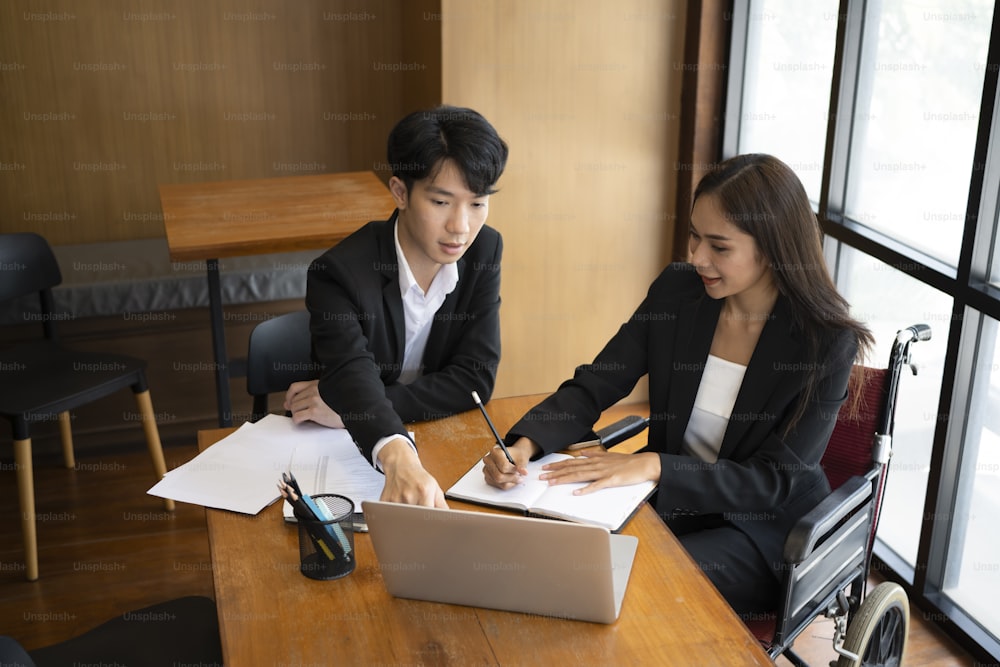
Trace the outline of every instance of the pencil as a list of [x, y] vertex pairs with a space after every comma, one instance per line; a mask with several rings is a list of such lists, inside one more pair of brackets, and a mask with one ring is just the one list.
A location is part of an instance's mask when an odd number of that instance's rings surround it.
[[484, 407], [477, 392], [473, 390], [472, 396], [494, 436], [497, 444], [501, 449], [510, 463], [516, 467], [516, 465], [509, 451], [501, 438]]

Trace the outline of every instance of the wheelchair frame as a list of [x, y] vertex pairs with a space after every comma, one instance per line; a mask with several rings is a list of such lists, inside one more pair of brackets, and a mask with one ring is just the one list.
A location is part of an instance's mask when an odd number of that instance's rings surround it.
[[833, 646], [839, 657], [837, 667], [897, 666], [902, 663], [909, 623], [908, 597], [899, 585], [888, 582], [881, 584], [866, 595], [867, 582], [891, 454], [897, 393], [903, 366], [907, 364], [916, 375], [916, 367], [911, 364], [911, 344], [931, 338], [931, 328], [923, 323], [898, 331], [891, 350], [876, 429], [872, 436], [872, 466], [863, 476], [852, 476], [798, 522], [786, 538], [784, 557], [786, 567], [773, 638], [764, 644], [773, 659], [782, 654], [797, 667], [809, 667], [791, 648], [795, 638], [821, 614], [833, 619], [835, 624]]

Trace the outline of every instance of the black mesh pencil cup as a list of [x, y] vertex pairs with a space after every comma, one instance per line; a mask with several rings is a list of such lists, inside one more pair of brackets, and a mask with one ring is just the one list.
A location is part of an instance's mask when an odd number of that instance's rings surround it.
[[354, 505], [350, 499], [336, 494], [320, 494], [312, 497], [319, 509], [325, 509], [329, 518], [319, 521], [304, 517], [297, 513], [300, 559], [300, 571], [307, 577], [320, 580], [332, 580], [348, 575], [355, 569], [356, 561], [352, 525]]

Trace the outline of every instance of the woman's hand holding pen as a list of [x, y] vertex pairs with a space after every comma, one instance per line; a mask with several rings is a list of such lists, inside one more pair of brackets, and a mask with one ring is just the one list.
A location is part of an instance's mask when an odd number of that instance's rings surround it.
[[579, 482], [592, 482], [585, 487], [574, 491], [574, 495], [586, 494], [608, 487], [625, 486], [649, 480], [659, 482], [661, 472], [659, 455], [652, 453], [625, 454], [606, 451], [598, 447], [588, 449], [585, 453], [570, 460], [547, 464], [543, 468], [544, 472], [538, 478], [552, 485]]
[[485, 479], [489, 485], [502, 489], [508, 489], [519, 484], [527, 473], [526, 465], [533, 455], [541, 452], [541, 448], [528, 438], [521, 438], [507, 448], [515, 462], [512, 466], [499, 446], [493, 447], [483, 458], [484, 466], [483, 470]]

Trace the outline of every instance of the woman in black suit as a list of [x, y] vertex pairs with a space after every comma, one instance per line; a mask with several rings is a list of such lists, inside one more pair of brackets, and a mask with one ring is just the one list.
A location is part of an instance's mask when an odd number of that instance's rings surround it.
[[634, 454], [600, 453], [548, 466], [542, 477], [551, 483], [590, 482], [576, 494], [652, 479], [659, 485], [651, 502], [737, 613], [751, 614], [775, 607], [783, 540], [793, 523], [831, 492], [819, 463], [846, 395], [852, 365], [863, 358], [873, 341], [868, 328], [850, 316], [848, 303], [838, 294], [824, 263], [819, 226], [801, 182], [787, 165], [770, 155], [739, 155], [716, 166], [696, 188], [690, 223], [689, 263], [670, 264], [652, 284], [644, 301], [593, 361], [576, 369], [575, 376], [522, 418], [506, 436], [516, 467], [495, 449], [484, 457], [486, 482], [504, 489], [519, 483], [528, 460], [593, 437], [592, 428], [602, 411], [628, 395], [642, 375], [649, 374], [650, 429], [647, 447]]

